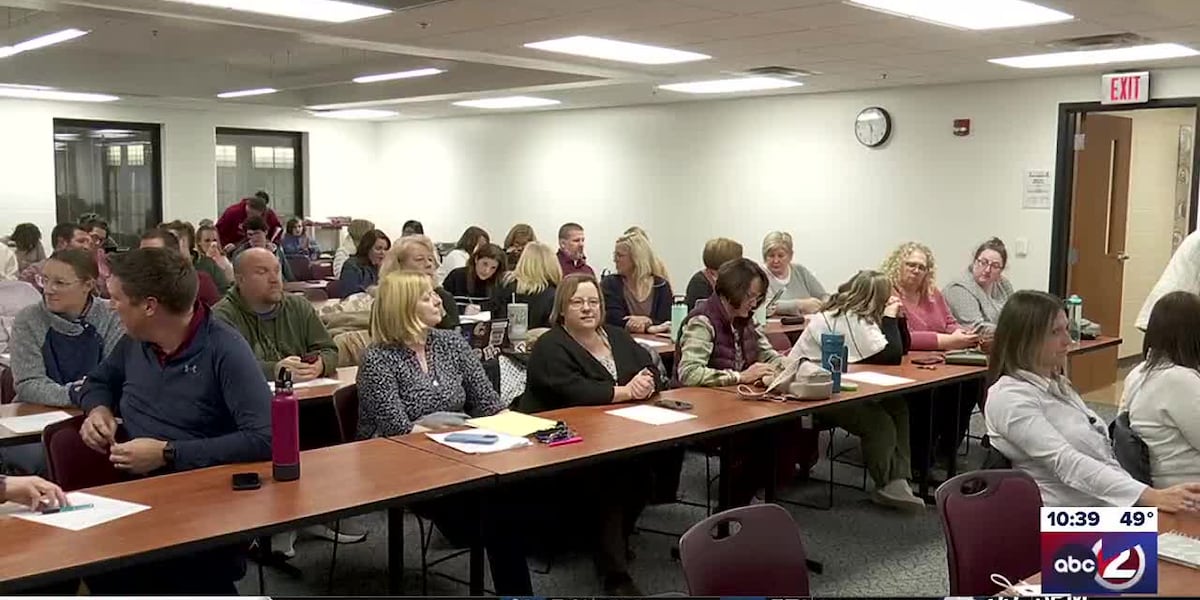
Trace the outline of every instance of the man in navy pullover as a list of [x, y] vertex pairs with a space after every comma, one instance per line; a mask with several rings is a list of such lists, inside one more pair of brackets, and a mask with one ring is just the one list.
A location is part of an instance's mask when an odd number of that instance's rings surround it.
[[[271, 456], [270, 393], [250, 347], [236, 330], [210, 316], [209, 309], [196, 301], [198, 283], [195, 269], [174, 249], [141, 248], [114, 257], [109, 288], [113, 306], [128, 332], [108, 357], [88, 376], [81, 392], [81, 405], [87, 416], [80, 433], [90, 448], [106, 454], [115, 467], [134, 475], [153, 475], [223, 464], [267, 460]], [[226, 595], [237, 594], [233, 582], [244, 576], [245, 562], [238, 548], [219, 548], [194, 555], [114, 572], [87, 581], [93, 594], [187, 594]], [[118, 415], [124, 420], [120, 428], [115, 421]]]

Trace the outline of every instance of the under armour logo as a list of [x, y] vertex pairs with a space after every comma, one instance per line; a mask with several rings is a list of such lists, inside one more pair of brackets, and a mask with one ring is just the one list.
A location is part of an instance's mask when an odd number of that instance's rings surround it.
[[194, 374], [198, 373], [198, 366], [190, 364], [189, 365], [185, 365], [183, 369], [184, 373], [189, 373]]

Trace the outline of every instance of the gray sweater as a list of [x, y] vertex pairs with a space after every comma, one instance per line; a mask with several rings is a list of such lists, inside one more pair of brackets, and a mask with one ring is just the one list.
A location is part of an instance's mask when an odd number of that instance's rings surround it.
[[1004, 304], [1014, 292], [1012, 284], [1004, 277], [994, 284], [990, 294], [984, 291], [975, 281], [969, 269], [955, 280], [945, 286], [942, 293], [955, 319], [965, 329], [977, 328], [983, 332], [993, 332]]
[[769, 289], [767, 296], [768, 300], [773, 297], [782, 289], [783, 291], [776, 304], [776, 315], [801, 315], [800, 301], [812, 298], [822, 299], [828, 294], [815, 276], [805, 266], [793, 263], [790, 267], [790, 276], [786, 286], [768, 273]]
[[81, 318], [88, 326], [67, 319], [48, 310], [43, 302], [26, 307], [16, 316], [10, 341], [11, 363], [19, 401], [50, 406], [69, 406], [73, 405], [67, 385], [75, 381], [57, 381], [52, 371], [61, 369], [63, 373], [95, 367], [79, 363], [88, 359], [85, 349], [78, 347], [98, 341], [102, 342], [101, 358], [108, 356], [124, 334], [124, 328], [108, 300], [95, 297]]

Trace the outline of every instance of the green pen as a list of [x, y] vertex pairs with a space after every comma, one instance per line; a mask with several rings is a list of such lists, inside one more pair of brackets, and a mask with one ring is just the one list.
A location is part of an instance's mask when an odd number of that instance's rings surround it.
[[86, 509], [94, 507], [94, 504], [89, 503], [87, 504], [68, 505], [55, 507], [49, 507], [41, 509], [41, 514], [54, 514], [64, 512], [69, 512]]

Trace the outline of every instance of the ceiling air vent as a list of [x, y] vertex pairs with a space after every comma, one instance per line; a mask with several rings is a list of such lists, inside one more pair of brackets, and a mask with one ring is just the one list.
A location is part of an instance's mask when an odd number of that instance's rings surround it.
[[777, 66], [765, 66], [749, 69], [743, 72], [745, 75], [762, 77], [768, 77], [780, 79], [796, 79], [821, 74], [817, 71]]
[[1147, 39], [1135, 33], [1125, 32], [1072, 38], [1050, 41], [1043, 44], [1050, 48], [1063, 51], [1099, 50], [1135, 46], [1151, 42]]

